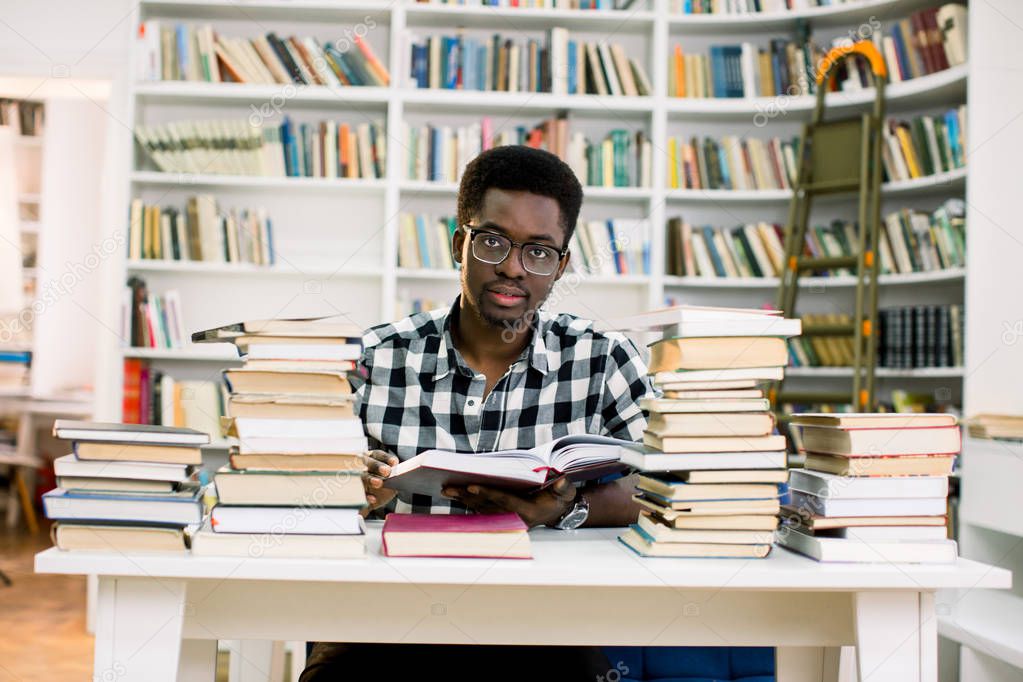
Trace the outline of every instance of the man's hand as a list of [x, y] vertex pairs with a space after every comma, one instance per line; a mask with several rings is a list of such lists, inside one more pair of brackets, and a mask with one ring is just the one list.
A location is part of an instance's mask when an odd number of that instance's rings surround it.
[[553, 526], [570, 510], [576, 498], [577, 490], [567, 479], [562, 478], [549, 487], [526, 497], [504, 491], [479, 485], [470, 485], [464, 488], [458, 487], [447, 487], [442, 491], [445, 496], [458, 500], [472, 510], [484, 513], [513, 512], [519, 515], [528, 527], [543, 525]]
[[381, 450], [373, 450], [364, 455], [367, 471], [362, 475], [368, 504], [365, 513], [386, 505], [397, 494], [394, 490], [383, 488], [384, 479], [391, 474], [391, 468], [399, 463], [398, 458]]

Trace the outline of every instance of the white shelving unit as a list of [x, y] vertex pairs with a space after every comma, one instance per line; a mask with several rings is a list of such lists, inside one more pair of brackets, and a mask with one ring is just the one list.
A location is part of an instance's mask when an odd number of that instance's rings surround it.
[[[174, 82], [128, 83], [125, 119], [136, 123], [206, 118], [240, 118], [273, 101], [296, 120], [385, 121], [388, 133], [388, 163], [384, 180], [344, 180], [187, 175], [155, 173], [137, 148], [125, 152], [123, 219], [129, 199], [183, 206], [187, 196], [209, 191], [223, 207], [264, 205], [274, 223], [279, 264], [266, 268], [200, 263], [121, 261], [111, 286], [115, 292], [129, 274], [143, 277], [154, 293], [174, 288], [181, 292], [187, 331], [245, 318], [343, 312], [363, 327], [395, 318], [395, 299], [450, 300], [458, 290], [458, 272], [397, 268], [398, 218], [402, 212], [453, 215], [458, 185], [406, 180], [401, 135], [402, 122], [463, 124], [489, 114], [497, 129], [533, 124], [564, 110], [572, 125], [596, 138], [614, 128], [643, 129], [655, 144], [652, 187], [586, 187], [582, 219], [645, 218], [651, 222], [651, 274], [616, 277], [567, 275], [557, 286], [554, 307], [592, 318], [662, 306], [667, 296], [693, 303], [755, 305], [773, 302], [776, 279], [721, 280], [665, 276], [665, 226], [668, 218], [683, 214], [694, 223], [736, 224], [754, 219], [785, 223], [789, 193], [667, 190], [663, 139], [698, 128], [701, 135], [793, 136], [813, 106], [813, 97], [736, 99], [680, 99], [667, 97], [667, 57], [673, 44], [682, 40], [698, 51], [713, 41], [763, 40], [791, 35], [797, 20], [807, 20], [822, 43], [874, 18], [883, 22], [905, 16], [929, 3], [919, 0], [871, 0], [785, 14], [742, 17], [671, 15], [666, 0], [641, 0], [629, 11], [579, 11], [434, 5], [410, 1], [341, 3], [324, 0], [248, 0], [242, 7], [230, 0], [143, 0], [134, 18], [213, 24], [216, 30], [238, 37], [275, 30], [333, 40], [356, 23], [370, 28], [364, 37], [390, 68], [391, 87], [351, 88]], [[586, 40], [613, 39], [644, 64], [655, 91], [648, 98], [414, 89], [409, 80], [409, 37], [452, 31], [456, 25], [471, 31], [527, 34], [540, 39], [550, 26], [563, 26]], [[929, 112], [964, 101], [968, 69], [964, 66], [888, 87], [888, 105], [893, 114]], [[882, 304], [961, 301], [965, 270], [882, 277]], [[938, 176], [884, 186], [884, 209], [935, 207], [942, 199], [964, 193], [965, 169]], [[807, 280], [814, 304], [826, 312], [854, 290], [851, 276]], [[165, 371], [207, 375], [209, 359], [179, 350], [145, 355]], [[870, 106], [872, 91], [829, 94], [829, 111], [857, 112]], [[885, 379], [939, 379], [951, 382], [957, 395], [962, 372], [956, 367], [939, 371], [881, 372]], [[102, 393], [101, 413], [114, 419], [120, 415], [120, 375], [115, 369]], [[853, 199], [822, 200], [832, 217], [853, 217]], [[123, 349], [110, 339], [107, 366], [117, 368], [124, 357], [144, 357], [135, 349]], [[810, 369], [797, 373], [809, 382], [842, 374]], [[755, 125], [754, 116], [772, 111], [766, 126]]]

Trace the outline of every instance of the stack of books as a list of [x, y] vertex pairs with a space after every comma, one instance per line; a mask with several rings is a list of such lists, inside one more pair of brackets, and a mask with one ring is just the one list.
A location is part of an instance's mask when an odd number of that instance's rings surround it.
[[658, 331], [664, 338], [652, 344], [649, 370], [662, 396], [641, 402], [650, 419], [643, 439], [648, 451], [623, 450], [621, 461], [641, 471], [636, 498], [642, 509], [640, 519], [619, 540], [642, 556], [763, 558], [770, 552], [779, 506], [779, 485], [787, 481], [785, 436], [775, 433], [775, 422], [761, 384], [781, 380], [787, 360], [785, 339], [801, 333], [800, 320], [783, 318], [778, 311], [677, 306], [614, 322], [612, 327], [628, 331]]
[[52, 431], [57, 438], [71, 441], [73, 453], [56, 459], [54, 466], [59, 487], [43, 495], [43, 506], [47, 517], [56, 521], [51, 531], [55, 545], [60, 549], [111, 550], [122, 552], [158, 551], [182, 551], [186, 549], [185, 527], [201, 524], [204, 515], [203, 490], [197, 481], [197, 468], [201, 463], [201, 446], [210, 442], [208, 434], [184, 428], [56, 420]]
[[130, 206], [130, 229], [128, 241], [128, 257], [133, 260], [152, 259], [271, 265], [275, 262], [271, 221], [265, 209], [261, 208], [221, 211], [214, 195], [203, 194], [189, 197], [185, 208], [147, 204], [140, 198], [133, 199]]
[[793, 416], [792, 425], [802, 432], [802, 446], [806, 453], [805, 469], [791, 471], [791, 499], [784, 512], [785, 525], [777, 533], [778, 544], [823, 562], [888, 562], [945, 563], [957, 560], [956, 542], [947, 538], [946, 526], [948, 479], [962, 444], [956, 417], [950, 414], [860, 413], [833, 414], [806, 413]]
[[331, 41], [320, 41], [312, 37], [279, 37], [273, 32], [250, 39], [226, 36], [216, 33], [211, 25], [168, 24], [155, 19], [140, 23], [136, 42], [138, 78], [145, 81], [174, 80], [220, 83], [288, 84], [334, 86], [386, 86], [389, 82], [389, 73], [367, 42], [357, 33]]
[[345, 558], [365, 555], [363, 518], [360, 512], [366, 501], [362, 479], [367, 442], [361, 422], [355, 415], [352, 389], [348, 377], [361, 353], [361, 330], [337, 317], [249, 321], [194, 333], [194, 342], [233, 342], [244, 356], [243, 367], [222, 372], [230, 395], [222, 430], [232, 441], [229, 463], [214, 474], [218, 500], [211, 513], [209, 523], [196, 533], [191, 546], [194, 554], [263, 557]]

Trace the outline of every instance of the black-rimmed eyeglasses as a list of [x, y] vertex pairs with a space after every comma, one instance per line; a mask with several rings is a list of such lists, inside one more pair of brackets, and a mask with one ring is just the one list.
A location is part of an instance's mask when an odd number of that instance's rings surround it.
[[520, 263], [527, 272], [540, 276], [550, 276], [556, 272], [560, 261], [568, 252], [567, 247], [560, 251], [550, 246], [533, 242], [520, 243], [513, 241], [502, 235], [484, 230], [478, 227], [466, 224], [462, 226], [468, 232], [473, 256], [479, 261], [494, 265], [502, 263], [509, 255], [513, 246], [519, 246]]

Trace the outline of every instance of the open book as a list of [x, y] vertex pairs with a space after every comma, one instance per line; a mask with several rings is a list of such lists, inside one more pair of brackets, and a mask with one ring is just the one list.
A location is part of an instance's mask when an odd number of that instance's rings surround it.
[[437, 450], [428, 450], [395, 466], [390, 477], [385, 480], [385, 486], [405, 495], [416, 493], [440, 497], [444, 486], [463, 486], [476, 483], [499, 488], [528, 491], [535, 490], [548, 486], [563, 475], [574, 481], [589, 480], [627, 469], [620, 461], [623, 448], [641, 448], [641, 444], [594, 435], [581, 434], [565, 436], [530, 449], [515, 449], [477, 453], [459, 453]]

